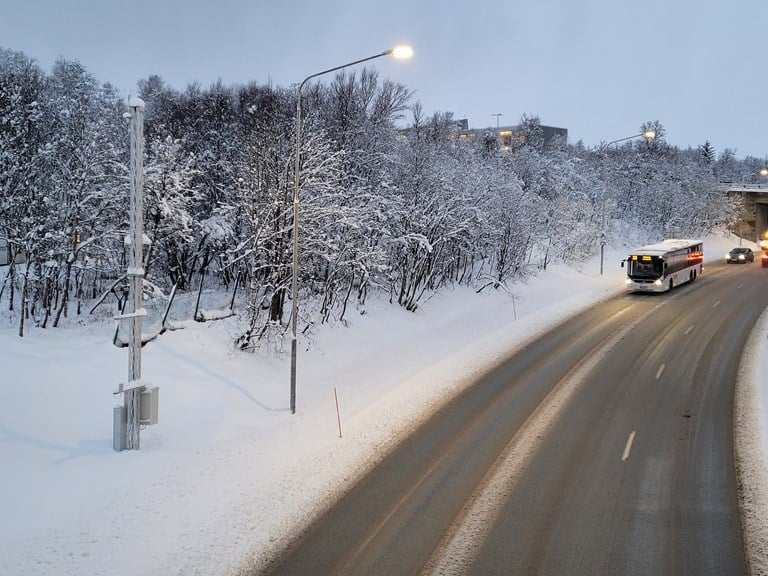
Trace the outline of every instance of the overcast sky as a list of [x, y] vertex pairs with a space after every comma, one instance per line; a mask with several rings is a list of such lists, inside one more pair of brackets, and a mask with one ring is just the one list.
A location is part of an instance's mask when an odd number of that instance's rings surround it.
[[0, 47], [21, 51], [38, 61], [46, 72], [58, 57], [80, 61], [100, 82], [110, 81], [128, 95], [139, 80], [155, 73], [179, 90], [194, 80], [206, 86], [220, 78], [227, 85], [251, 82], [292, 86], [314, 73], [371, 55], [407, 41], [416, 51], [411, 62], [382, 57], [370, 63], [383, 75], [412, 89], [426, 112], [449, 111], [475, 128], [497, 125], [517, 123], [523, 114], [539, 116], [543, 124], [568, 128], [570, 141], [592, 146], [638, 133], [643, 122], [657, 120], [667, 129], [667, 141], [680, 147], [697, 146], [709, 140], [719, 153], [728, 146], [741, 156], [767, 157], [768, 77], [765, 65], [768, 7], [766, 0], [479, 0], [446, 2], [406, 0], [129, 0], [1, 0], [0, 5]]

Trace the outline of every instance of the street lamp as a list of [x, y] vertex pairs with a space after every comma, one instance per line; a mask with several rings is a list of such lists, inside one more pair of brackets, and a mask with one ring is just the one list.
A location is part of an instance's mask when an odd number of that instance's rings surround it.
[[641, 137], [646, 139], [646, 141], [653, 140], [656, 136], [655, 130], [647, 130], [645, 132], [622, 138], [611, 141], [601, 147], [601, 151], [603, 155], [603, 195], [602, 202], [601, 225], [600, 261], [600, 275], [604, 274], [604, 252], [606, 237], [605, 229], [606, 211], [606, 187], [607, 183], [606, 168], [606, 163], [607, 151], [610, 146], [617, 143]]
[[291, 353], [290, 402], [291, 413], [295, 413], [297, 338], [298, 292], [298, 261], [299, 249], [298, 245], [299, 229], [300, 158], [301, 142], [301, 108], [302, 90], [306, 83], [313, 78], [384, 56], [392, 56], [398, 59], [407, 59], [412, 57], [413, 51], [410, 46], [399, 46], [374, 55], [325, 70], [306, 77], [300, 84], [298, 89], [296, 111], [296, 133], [293, 214], [293, 263], [292, 278]]
[[601, 150], [604, 152], [612, 145], [620, 142], [642, 137], [647, 140], [651, 140], [655, 138], [656, 134], [654, 130], [647, 130], [645, 132], [622, 138], [609, 142], [601, 147]]

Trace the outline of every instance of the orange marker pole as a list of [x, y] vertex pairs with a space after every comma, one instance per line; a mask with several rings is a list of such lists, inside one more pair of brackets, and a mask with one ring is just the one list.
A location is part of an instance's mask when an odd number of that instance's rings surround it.
[[334, 386], [334, 394], [336, 405], [337, 417], [339, 433], [339, 438], [342, 438], [342, 432], [340, 416], [338, 397], [336, 388]]

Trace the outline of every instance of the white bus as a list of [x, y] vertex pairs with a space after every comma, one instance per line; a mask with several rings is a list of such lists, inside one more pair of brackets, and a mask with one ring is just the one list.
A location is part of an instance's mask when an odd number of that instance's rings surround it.
[[669, 239], [660, 243], [642, 247], [632, 251], [626, 260], [627, 266], [627, 273], [626, 284], [629, 291], [641, 291], [664, 292], [669, 290], [675, 286], [687, 282], [693, 282], [703, 270], [703, 245], [701, 241], [685, 239]]

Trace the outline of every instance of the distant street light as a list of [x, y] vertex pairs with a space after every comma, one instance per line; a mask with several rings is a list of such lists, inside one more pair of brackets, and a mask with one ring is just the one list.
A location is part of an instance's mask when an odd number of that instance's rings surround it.
[[291, 332], [292, 338], [291, 353], [290, 402], [291, 413], [295, 413], [296, 403], [296, 374], [297, 340], [298, 292], [298, 273], [299, 251], [298, 243], [299, 233], [300, 161], [301, 139], [301, 108], [302, 90], [306, 83], [313, 78], [384, 56], [392, 56], [398, 59], [410, 59], [414, 53], [410, 46], [398, 46], [392, 49], [361, 59], [328, 69], [308, 76], [301, 83], [298, 89], [296, 111], [296, 134], [293, 215], [293, 255]]
[[653, 139], [657, 136], [654, 130], [647, 130], [645, 132], [622, 138], [611, 141], [601, 147], [601, 152], [603, 155], [603, 193], [602, 202], [601, 225], [600, 256], [600, 275], [604, 274], [604, 253], [606, 238], [605, 224], [606, 216], [606, 188], [607, 184], [606, 163], [607, 152], [610, 146], [617, 143], [641, 137], [648, 141]]
[[611, 141], [606, 144], [601, 146], [601, 150], [605, 153], [610, 146], [620, 142], [638, 138], [642, 137], [647, 140], [651, 140], [655, 138], [656, 134], [654, 130], [649, 130], [642, 133], [626, 137]]
[[497, 123], [497, 130], [499, 127], [499, 121], [500, 117], [504, 114], [498, 113], [491, 114], [496, 117]]

